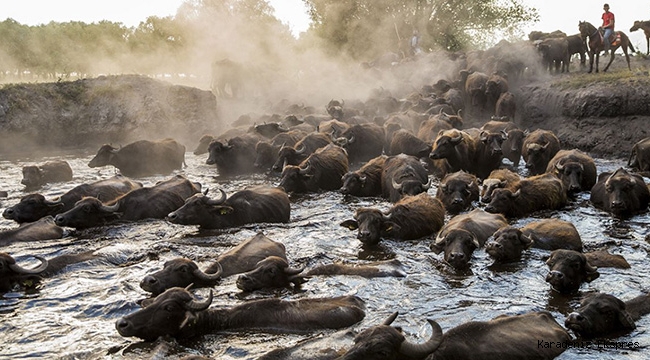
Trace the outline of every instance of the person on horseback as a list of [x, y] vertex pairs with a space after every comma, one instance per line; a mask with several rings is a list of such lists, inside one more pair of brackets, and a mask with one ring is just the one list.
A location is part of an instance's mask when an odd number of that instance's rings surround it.
[[603, 8], [605, 12], [603, 13], [602, 17], [603, 23], [602, 28], [604, 29], [603, 40], [603, 46], [606, 55], [610, 48], [611, 43], [610, 36], [613, 34], [614, 30], [615, 17], [613, 13], [609, 11], [609, 4], [605, 3]]

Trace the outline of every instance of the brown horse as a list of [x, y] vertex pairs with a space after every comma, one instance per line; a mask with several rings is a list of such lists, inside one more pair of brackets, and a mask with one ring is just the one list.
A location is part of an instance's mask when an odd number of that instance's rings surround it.
[[650, 55], [650, 21], [635, 21], [633, 26], [630, 28], [630, 32], [636, 31], [640, 29], [644, 31], [646, 39], [647, 47], [647, 51], [646, 55]]
[[[594, 57], [596, 61], [596, 72], [598, 72], [599, 55], [602, 50], [604, 50], [602, 35], [598, 29], [590, 23], [585, 21], [586, 22], [579, 22], [579, 28], [582, 39], [588, 39], [590, 62], [590, 67], [588, 73], [591, 73], [593, 69]], [[630, 62], [628, 52], [628, 48], [633, 52], [635, 52], [634, 48], [628, 38], [627, 35], [620, 31], [616, 31], [612, 34], [615, 39], [620, 38], [620, 42], [612, 43], [610, 59], [607, 65], [602, 72], [606, 72], [614, 59], [616, 49], [620, 47], [622, 48], [626, 58], [629, 70], [631, 70]]]

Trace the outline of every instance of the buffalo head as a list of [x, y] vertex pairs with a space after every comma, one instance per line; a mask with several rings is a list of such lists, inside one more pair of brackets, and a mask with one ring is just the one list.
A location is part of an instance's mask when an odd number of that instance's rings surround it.
[[565, 326], [579, 336], [586, 339], [597, 337], [602, 337], [612, 333], [630, 331], [636, 327], [633, 319], [627, 311], [625, 302], [609, 294], [596, 293], [588, 296], [581, 301], [581, 306], [577, 311], [570, 313], [565, 322]]
[[341, 223], [341, 226], [345, 227], [351, 230], [358, 230], [357, 237], [361, 242], [367, 245], [375, 245], [379, 242], [382, 235], [389, 233], [394, 230], [394, 227], [399, 226], [390, 220], [390, 215], [385, 215], [379, 209], [365, 208], [360, 208], [355, 211], [354, 220], [347, 220]]
[[64, 226], [78, 228], [87, 228], [96, 226], [100, 226], [121, 217], [121, 213], [118, 212], [119, 208], [119, 203], [117, 202], [111, 205], [104, 205], [99, 199], [92, 197], [84, 197], [76, 203], [73, 208], [63, 213], [56, 215], [55, 222], [58, 226]]
[[36, 221], [39, 219], [48, 215], [54, 215], [63, 210], [64, 205], [60, 198], [52, 201], [48, 200], [41, 194], [30, 194], [23, 197], [18, 204], [5, 209], [2, 216], [7, 219], [13, 220], [19, 223]]
[[88, 166], [92, 168], [105, 166], [107, 165], [111, 165], [115, 156], [119, 150], [118, 148], [115, 148], [110, 145], [106, 144], [101, 146], [94, 158], [88, 163]]
[[444, 251], [444, 258], [447, 263], [456, 269], [463, 269], [468, 267], [473, 251], [480, 247], [480, 243], [474, 234], [469, 231], [462, 229], [453, 229], [443, 234], [439, 234], [430, 247], [432, 251], [438, 254]]
[[185, 287], [193, 283], [195, 287], [210, 287], [216, 285], [221, 279], [222, 270], [217, 262], [218, 269], [217, 272], [211, 274], [203, 273], [193, 261], [183, 258], [179, 258], [165, 262], [163, 269], [147, 276], [140, 282], [140, 287], [144, 290], [152, 293], [152, 296], [156, 296], [162, 293], [166, 290], [175, 287]]
[[291, 268], [285, 259], [275, 256], [270, 256], [257, 263], [254, 269], [239, 276], [236, 283], [238, 288], [243, 291], [253, 291], [266, 288], [276, 288], [289, 286], [291, 284], [298, 286], [309, 279], [300, 275], [305, 268]]
[[523, 234], [519, 229], [509, 226], [498, 230], [494, 234], [494, 239], [486, 243], [485, 246], [486, 251], [496, 262], [508, 262], [518, 260], [521, 256], [523, 250], [527, 249], [533, 245], [533, 239]]
[[589, 264], [585, 255], [573, 250], [569, 250], [559, 249], [552, 252], [549, 258], [546, 262], [549, 268], [549, 272], [545, 280], [550, 284], [553, 289], [561, 293], [572, 293], [577, 291], [583, 282], [590, 282], [598, 278], [600, 275], [596, 268]]
[[0, 252], [0, 292], [10, 291], [14, 284], [21, 283], [32, 280], [36, 280], [40, 278], [39, 275], [47, 269], [49, 264], [47, 260], [39, 256], [34, 257], [41, 261], [41, 265], [33, 269], [26, 269], [17, 264], [15, 259], [6, 253]]

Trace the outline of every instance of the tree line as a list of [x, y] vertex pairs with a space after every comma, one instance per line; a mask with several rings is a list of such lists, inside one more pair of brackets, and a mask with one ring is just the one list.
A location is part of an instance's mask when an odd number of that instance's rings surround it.
[[280, 63], [284, 58], [316, 49], [332, 56], [361, 61], [370, 59], [389, 51], [404, 53], [413, 29], [421, 34], [421, 47], [426, 50], [443, 49], [451, 51], [488, 47], [495, 34], [516, 36], [519, 26], [538, 19], [537, 10], [525, 6], [518, 0], [304, 0], [312, 23], [309, 29], [297, 39], [291, 36], [289, 27], [273, 16], [273, 10], [266, 0], [186, 0], [175, 16], [147, 18], [136, 27], [127, 27], [118, 22], [102, 21], [90, 24], [76, 21], [28, 26], [9, 18], [0, 23], [0, 80], [52, 80], [120, 73], [205, 75], [209, 72], [209, 63], [220, 58], [255, 59], [267, 65]]

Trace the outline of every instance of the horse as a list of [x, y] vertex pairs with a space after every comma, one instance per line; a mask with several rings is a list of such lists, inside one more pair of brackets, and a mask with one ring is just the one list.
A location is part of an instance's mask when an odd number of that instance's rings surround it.
[[644, 31], [646, 39], [647, 47], [647, 51], [646, 55], [650, 55], [650, 21], [635, 21], [633, 26], [630, 28], [630, 32], [636, 31], [640, 29]]
[[[594, 57], [595, 55], [596, 63], [596, 72], [598, 72], [599, 55], [600, 51], [604, 50], [602, 35], [598, 29], [590, 23], [585, 21], [579, 23], [579, 28], [582, 39], [586, 40], [588, 38], [590, 62], [590, 67], [588, 73], [591, 73], [593, 69]], [[620, 47], [623, 49], [629, 69], [631, 70], [630, 62], [628, 52], [628, 47], [633, 53], [635, 51], [627, 35], [620, 31], [616, 31], [613, 33], [614, 39], [620, 38], [620, 44], [617, 40], [616, 44], [612, 41], [610, 59], [607, 65], [602, 72], [606, 72], [614, 59], [616, 49]]]

